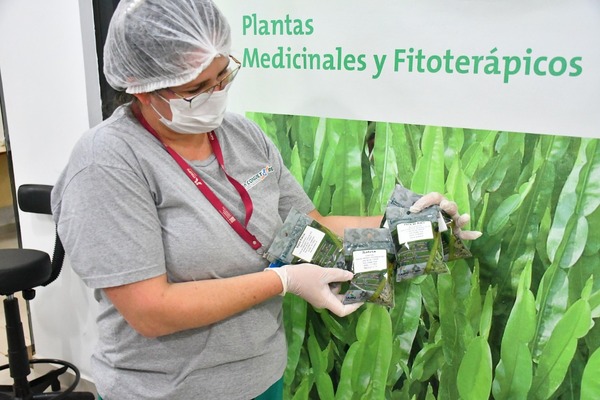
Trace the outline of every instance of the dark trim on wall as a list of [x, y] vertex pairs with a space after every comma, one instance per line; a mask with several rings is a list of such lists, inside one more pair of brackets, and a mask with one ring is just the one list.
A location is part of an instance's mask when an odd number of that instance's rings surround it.
[[120, 0], [93, 0], [93, 8], [95, 29], [96, 41], [96, 48], [98, 63], [98, 70], [99, 74], [103, 119], [108, 118], [112, 113], [116, 107], [117, 92], [107, 83], [103, 71], [103, 49], [107, 34], [110, 20]]

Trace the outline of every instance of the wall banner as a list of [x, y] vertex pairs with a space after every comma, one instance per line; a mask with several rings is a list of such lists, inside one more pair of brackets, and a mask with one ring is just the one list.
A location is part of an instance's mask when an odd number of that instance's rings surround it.
[[335, 1], [262, 1], [220, 1], [219, 5], [229, 19], [233, 33], [233, 53], [243, 62], [243, 70], [233, 90], [232, 107], [236, 110], [445, 126], [577, 136], [600, 137], [600, 50], [600, 3], [594, 0], [575, 0], [478, 2], [461, 0], [441, 1]]

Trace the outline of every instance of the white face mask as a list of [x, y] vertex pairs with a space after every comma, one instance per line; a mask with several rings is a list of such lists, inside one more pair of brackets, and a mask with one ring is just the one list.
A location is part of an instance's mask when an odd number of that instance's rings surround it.
[[221, 125], [226, 110], [227, 100], [227, 95], [229, 84], [221, 90], [214, 91], [207, 100], [201, 101], [202, 94], [190, 102], [180, 98], [172, 99], [166, 99], [158, 94], [158, 96], [163, 100], [169, 104], [172, 115], [171, 121], [160, 114], [153, 105], [151, 105], [154, 110], [160, 117], [160, 121], [170, 129], [178, 133], [187, 134], [197, 134], [210, 132], [217, 128]]

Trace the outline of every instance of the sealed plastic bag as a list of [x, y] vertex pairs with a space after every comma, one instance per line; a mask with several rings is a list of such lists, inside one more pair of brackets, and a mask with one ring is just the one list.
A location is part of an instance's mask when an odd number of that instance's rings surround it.
[[410, 213], [405, 209], [396, 207], [386, 209], [386, 217], [389, 224], [391, 233], [396, 249], [396, 281], [411, 279], [424, 274], [441, 273], [447, 273], [448, 269], [443, 258], [441, 234], [439, 230], [439, 212], [433, 208], [429, 208], [418, 213]]
[[344, 230], [344, 253], [347, 267], [355, 274], [344, 297], [343, 304], [350, 304], [366, 301], [390, 307], [394, 307], [394, 296], [393, 275], [395, 252], [395, 247], [389, 230], [384, 228], [356, 228]]
[[[428, 210], [435, 210], [427, 212], [439, 213], [438, 229], [441, 234], [443, 260], [450, 261], [471, 257], [472, 254], [455, 232], [455, 223], [449, 215], [436, 205], [420, 212], [419, 215]], [[387, 224], [389, 227], [389, 220], [388, 213], [401, 213], [401, 215], [410, 214], [409, 209], [422, 195], [417, 194], [400, 185], [396, 185], [387, 206], [384, 221], [388, 221]]]
[[264, 255], [274, 266], [288, 264], [295, 264], [307, 262], [326, 267], [345, 268], [342, 239], [330, 230], [307, 215], [292, 208], [269, 248]]

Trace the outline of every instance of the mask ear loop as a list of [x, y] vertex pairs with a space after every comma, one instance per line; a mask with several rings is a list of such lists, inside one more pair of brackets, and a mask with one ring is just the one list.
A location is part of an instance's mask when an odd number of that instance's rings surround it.
[[167, 118], [162, 115], [155, 107], [152, 103], [150, 105], [151, 107], [158, 116], [162, 119], [167, 120]]
[[[158, 116], [162, 119], [169, 120], [161, 114], [155, 107], [152, 103], [151, 101], [150, 104], [151, 107]], [[155, 92], [156, 96], [160, 98], [160, 99], [164, 101], [168, 104], [170, 104], [168, 99], [167, 99], [162, 96], [157, 92]]]

